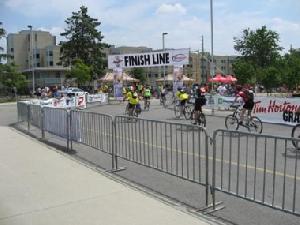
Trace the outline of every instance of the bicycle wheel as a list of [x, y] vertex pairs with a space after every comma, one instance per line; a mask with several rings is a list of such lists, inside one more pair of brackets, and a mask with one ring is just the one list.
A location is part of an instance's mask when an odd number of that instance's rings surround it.
[[190, 120], [191, 118], [192, 113], [192, 109], [191, 106], [188, 105], [184, 107], [184, 109], [183, 113], [186, 120]]
[[175, 105], [174, 108], [175, 117], [178, 118], [180, 118], [180, 105]]
[[250, 118], [249, 125], [248, 124], [250, 132], [257, 133], [257, 134], [261, 134], [262, 132], [263, 126], [262, 122], [258, 117], [254, 116], [253, 116]]
[[237, 130], [238, 128], [238, 121], [236, 117], [232, 115], [228, 115], [225, 119], [225, 125], [226, 129], [231, 130]]
[[206, 119], [205, 115], [201, 112], [198, 117], [197, 121], [199, 126], [206, 127]]
[[[292, 132], [292, 138], [295, 138], [300, 139], [300, 124], [297, 124], [297, 125], [293, 127]], [[293, 146], [297, 149], [300, 149], [300, 140], [298, 141], [292, 141]]]

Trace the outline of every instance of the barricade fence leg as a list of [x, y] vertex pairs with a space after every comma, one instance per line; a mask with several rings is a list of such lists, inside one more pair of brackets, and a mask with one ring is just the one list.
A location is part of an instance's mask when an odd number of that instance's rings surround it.
[[41, 133], [42, 139], [45, 139], [45, 112], [44, 108], [41, 108]]
[[69, 147], [70, 141], [70, 110], [66, 110], [67, 116], [66, 121], [67, 119], [66, 123], [67, 121], [66, 125], [67, 123], [67, 129], [66, 127], [67, 131], [66, 129], [67, 133], [67, 151], [71, 150], [70, 149]]
[[30, 130], [30, 126], [31, 114], [31, 110], [30, 105], [27, 105], [27, 130], [29, 134]]

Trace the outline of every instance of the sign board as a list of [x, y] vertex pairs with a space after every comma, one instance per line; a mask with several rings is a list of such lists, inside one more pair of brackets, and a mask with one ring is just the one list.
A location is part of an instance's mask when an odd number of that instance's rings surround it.
[[112, 55], [108, 55], [108, 69], [122, 68], [145, 67], [169, 66], [172, 65], [183, 65], [189, 63], [189, 49], [176, 49], [172, 50], [162, 51], [156, 52], [136, 53], [132, 54]]

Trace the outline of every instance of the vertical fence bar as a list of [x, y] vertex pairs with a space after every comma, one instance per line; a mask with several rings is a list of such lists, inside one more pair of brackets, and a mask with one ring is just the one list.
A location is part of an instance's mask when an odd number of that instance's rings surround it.
[[236, 188], [236, 192], [238, 196], [239, 194], [239, 177], [240, 173], [239, 175], [240, 169], [240, 150], [241, 146], [240, 142], [241, 136], [242, 135], [238, 134], [238, 146], [237, 161], [237, 175]]
[[285, 140], [285, 146], [284, 161], [284, 170], [283, 185], [282, 200], [282, 209], [285, 209], [285, 200], [286, 190], [285, 192], [286, 186], [286, 163], [287, 159], [286, 161], [287, 157], [287, 140]]
[[173, 172], [173, 139], [172, 128], [172, 124], [168, 124], [170, 125], [170, 158], [171, 158], [170, 163], [170, 167], [172, 174]]
[[71, 150], [70, 149], [70, 145], [69, 147], [70, 143], [70, 110], [66, 110], [66, 114], [67, 114], [66, 118], [67, 132], [67, 151]]
[[217, 131], [214, 131], [213, 134], [213, 141], [212, 139], [213, 145], [213, 159], [212, 176], [212, 200], [213, 208], [215, 211], [216, 205], [215, 191], [216, 187], [216, 141]]
[[262, 201], [264, 204], [265, 200], [265, 196], [266, 182], [266, 171], [267, 153], [266, 154], [267, 148], [267, 138], [265, 138], [265, 142], [264, 153], [264, 164], [263, 179], [263, 192]]
[[296, 153], [295, 162], [294, 178], [294, 183], [293, 198], [293, 203], [292, 212], [295, 213], [296, 200], [296, 196], [297, 182], [297, 170], [298, 154], [299, 154], [297, 149]]
[[30, 124], [31, 120], [30, 122], [31, 118], [31, 108], [29, 104], [27, 106], [27, 130], [29, 134], [30, 130]]
[[254, 172], [254, 200], [256, 200], [256, 182], [257, 178], [256, 180], [257, 174], [257, 143], [258, 145], [257, 140], [257, 136], [255, 136], [255, 163], [254, 161], [255, 166], [253, 167], [255, 167]]
[[[208, 206], [209, 202], [208, 203], [209, 191], [209, 148], [208, 150], [209, 146], [208, 143], [209, 139], [208, 135], [206, 135], [205, 142], [206, 142], [205, 145], [205, 156], [206, 160], [205, 158], [206, 164], [205, 162], [206, 166], [206, 201], [205, 199], [206, 203], [206, 206]], [[202, 131], [200, 129], [202, 128], [199, 128], [198, 132]]]
[[224, 134], [226, 133], [222, 132], [222, 136], [221, 147], [221, 189], [223, 189], [223, 177], [224, 165], [223, 161], [224, 163]]
[[41, 108], [41, 122], [40, 120], [41, 126], [41, 138], [44, 139], [45, 139], [45, 123], [44, 125], [45, 121], [45, 112], [44, 108]]
[[244, 197], [247, 197], [247, 193], [248, 189], [247, 191], [248, 183], [248, 179], [247, 181], [248, 177], [248, 160], [249, 144], [249, 137], [247, 134], [246, 143], [246, 158], [245, 173], [245, 193]]
[[[196, 168], [195, 163], [195, 135], [194, 126], [192, 129], [192, 163], [193, 161], [192, 165], [193, 169], [192, 167], [193, 175], [192, 173], [193, 179], [194, 182], [195, 180], [195, 166]], [[199, 128], [198, 131], [199, 133]], [[199, 156], [200, 158], [200, 155]]]
[[116, 156], [117, 150], [115, 142], [116, 138], [116, 118], [114, 119], [111, 118], [110, 123], [111, 121], [111, 133], [110, 133], [112, 137], [111, 140], [111, 147], [112, 163], [112, 170], [117, 170], [117, 165], [116, 167], [117, 162], [117, 158]]
[[228, 167], [229, 165], [229, 169], [228, 184], [228, 190], [230, 193], [231, 187], [231, 174], [232, 158], [232, 134], [230, 131], [230, 135], [229, 148], [229, 163]]
[[163, 123], [166, 125], [164, 127], [165, 131], [164, 129], [165, 135], [165, 150], [166, 164], [165, 162], [166, 172], [170, 171], [168, 169], [168, 153], [167, 138], [167, 123]]
[[275, 192], [276, 175], [276, 157], [277, 153], [276, 155], [277, 151], [277, 139], [273, 140], [275, 141], [274, 152], [274, 159], [273, 174], [273, 178], [272, 193], [272, 206], [274, 206]]

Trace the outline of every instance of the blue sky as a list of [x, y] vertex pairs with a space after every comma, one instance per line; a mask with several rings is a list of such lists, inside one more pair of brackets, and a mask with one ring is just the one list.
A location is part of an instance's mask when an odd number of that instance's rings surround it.
[[[136, 0], [49, 0], [45, 1], [37, 0], [0, 0], [0, 20], [8, 33], [14, 33], [26, 28], [30, 24], [35, 29], [48, 31], [57, 36], [57, 40], [63, 40], [59, 35], [66, 26], [64, 21], [74, 11], [78, 11], [81, 5], [87, 6], [91, 16], [98, 19], [102, 23], [99, 29], [105, 37], [103, 41], [118, 46], [145, 46], [157, 49], [162, 47], [162, 32], [169, 32], [165, 39], [165, 47], [170, 48], [190, 48], [194, 50], [201, 49], [201, 35], [204, 35], [204, 47], [206, 51], [210, 51], [210, 0], [179, 0], [175, 1], [153, 0], [144, 1]], [[214, 0], [214, 53], [221, 55], [230, 55], [237, 54], [233, 48], [233, 37], [240, 37], [242, 30], [246, 28], [255, 29], [264, 25], [280, 34], [280, 45], [285, 48], [284, 53], [292, 46], [300, 49], [300, 0]], [[0, 45], [5, 47], [6, 43], [2, 39]]]

